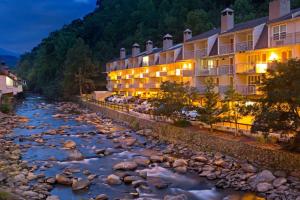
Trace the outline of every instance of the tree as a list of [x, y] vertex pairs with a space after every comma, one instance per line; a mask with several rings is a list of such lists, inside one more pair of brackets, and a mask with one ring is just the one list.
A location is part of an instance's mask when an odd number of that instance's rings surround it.
[[295, 137], [292, 141], [290, 145], [291, 150], [300, 151], [300, 82], [300, 60], [293, 59], [285, 63], [279, 63], [277, 62], [272, 65], [274, 65], [273, 69], [269, 70], [266, 76], [263, 81], [261, 90], [264, 92], [264, 97], [260, 100], [258, 112], [256, 112], [255, 121], [253, 126], [252, 131], [256, 132], [259, 131], [265, 132], [294, 133]]
[[190, 11], [187, 15], [186, 27], [188, 27], [192, 29], [194, 33], [201, 33], [210, 29], [213, 27], [212, 23], [209, 23], [209, 18], [207, 14], [204, 10], [200, 9], [202, 10], [196, 10]]
[[249, 113], [247, 109], [246, 102], [244, 96], [240, 94], [232, 87], [231, 87], [225, 92], [225, 96], [223, 100], [224, 105], [228, 111], [224, 114], [227, 119], [227, 120], [232, 121], [235, 123], [235, 135], [239, 134], [238, 133], [238, 122], [241, 118]]
[[154, 114], [157, 115], [161, 115], [171, 119], [175, 122], [181, 119], [181, 115], [180, 114], [183, 108], [186, 108], [190, 109], [193, 107], [193, 103], [198, 100], [198, 94], [195, 88], [191, 87], [190, 87], [188, 83], [181, 83], [171, 82], [167, 81], [162, 83], [160, 89], [160, 93], [159, 91], [157, 97], [152, 99], [151, 102], [155, 109], [154, 110]]
[[240, 23], [241, 22], [253, 19], [255, 18], [255, 11], [252, 2], [248, 0], [237, 0], [234, 2], [233, 9], [235, 10], [235, 14], [236, 22]]
[[206, 88], [203, 107], [200, 107], [199, 110], [200, 115], [199, 116], [199, 120], [209, 125], [210, 127], [210, 132], [213, 132], [213, 125], [219, 122], [221, 122], [225, 119], [223, 115], [227, 110], [226, 106], [222, 105], [219, 104], [220, 100], [219, 94], [215, 91], [215, 84], [214, 84], [212, 79], [210, 78], [206, 80]]
[[63, 83], [64, 97], [67, 98], [71, 97], [72, 95], [81, 94], [94, 90], [94, 83], [92, 79], [95, 74], [96, 70], [91, 58], [91, 53], [88, 46], [84, 42], [81, 38], [78, 38], [75, 43], [73, 47], [68, 52], [66, 57], [65, 66], [64, 81]]

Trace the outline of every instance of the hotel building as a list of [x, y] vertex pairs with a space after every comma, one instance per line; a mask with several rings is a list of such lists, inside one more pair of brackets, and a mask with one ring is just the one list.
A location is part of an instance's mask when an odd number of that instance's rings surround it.
[[272, 62], [275, 60], [283, 62], [291, 58], [300, 58], [300, 9], [290, 10], [290, 0], [272, 0], [269, 5], [269, 16], [256, 19], [238, 24], [234, 24], [234, 11], [228, 8], [221, 12], [221, 27], [195, 36], [192, 35], [192, 31], [188, 29], [183, 32], [183, 43], [174, 45], [172, 36], [168, 34], [163, 37], [163, 48], [154, 48], [152, 41], [146, 41], [146, 50], [141, 52], [140, 47], [137, 43], [132, 46], [132, 55], [126, 55], [126, 51], [123, 47], [120, 51], [120, 57], [107, 63], [106, 67], [107, 77], [107, 89], [118, 94], [148, 96], [156, 93], [159, 89], [161, 83], [165, 81], [188, 82], [193, 86], [197, 87], [200, 93], [204, 93], [205, 89], [205, 81], [209, 76], [213, 79], [216, 85], [216, 91], [222, 94], [231, 86], [235, 88], [238, 92], [250, 98], [256, 98], [260, 93], [258, 89], [262, 74], [266, 73], [267, 69], [272, 67]]
[[13, 96], [23, 92], [23, 82], [15, 75], [11, 73], [7, 66], [5, 66], [5, 63], [1, 63], [0, 68], [0, 101], [2, 95], [9, 96]]

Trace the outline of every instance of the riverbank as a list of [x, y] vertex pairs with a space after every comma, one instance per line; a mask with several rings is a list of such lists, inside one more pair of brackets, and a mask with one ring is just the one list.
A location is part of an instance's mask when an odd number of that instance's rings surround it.
[[[140, 119], [125, 112], [121, 112], [84, 102], [84, 105], [95, 111], [98, 111], [107, 117], [111, 117], [115, 120], [124, 122], [132, 128], [138, 129], [143, 128], [147, 128], [136, 132], [147, 137], [151, 140], [166, 141], [171, 143], [164, 153], [177, 154], [183, 154], [185, 158], [192, 158], [185, 160], [188, 169], [195, 170], [198, 174], [211, 180], [218, 180], [216, 186], [223, 188], [233, 188], [237, 190], [258, 192], [269, 199], [296, 199], [300, 194], [299, 192], [300, 184], [299, 180], [300, 176], [300, 155], [282, 151], [275, 151], [268, 149], [256, 149], [257, 146], [240, 143], [224, 141], [224, 138], [212, 137], [208, 135], [198, 134], [179, 128], [169, 125], [151, 121], [144, 119]], [[233, 158], [219, 153], [225, 150], [228, 152], [233, 152], [235, 158], [239, 158], [239, 160]], [[266, 166], [277, 169], [273, 171], [267, 170]], [[247, 160], [255, 160], [261, 162], [247, 162]], [[185, 170], [185, 168], [179, 168], [178, 171]], [[286, 172], [281, 169], [288, 169]], [[254, 155], [254, 158], [248, 155]], [[172, 166], [172, 162], [168, 165]], [[206, 153], [209, 152], [216, 152], [214, 153]]]

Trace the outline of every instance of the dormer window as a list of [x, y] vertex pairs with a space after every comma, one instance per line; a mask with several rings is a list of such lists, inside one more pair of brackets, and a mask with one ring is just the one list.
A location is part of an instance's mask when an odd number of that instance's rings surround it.
[[282, 25], [274, 26], [273, 29], [273, 40], [283, 40], [285, 39], [287, 34], [286, 31], [286, 24]]

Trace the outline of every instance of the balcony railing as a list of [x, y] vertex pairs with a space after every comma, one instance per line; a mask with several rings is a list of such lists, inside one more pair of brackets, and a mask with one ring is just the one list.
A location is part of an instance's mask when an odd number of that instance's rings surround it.
[[210, 68], [206, 69], [203, 69], [199, 71], [199, 76], [217, 76], [218, 74], [218, 69], [216, 68]]
[[254, 95], [259, 94], [258, 90], [258, 86], [256, 85], [237, 85], [236, 87], [236, 91], [243, 95]]
[[229, 54], [234, 52], [234, 45], [230, 43], [231, 44], [227, 44], [221, 45], [219, 47], [219, 54]]
[[275, 47], [287, 45], [300, 43], [300, 32], [297, 32], [293, 33], [287, 33], [287, 34], [275, 37], [271, 37], [270, 41], [270, 45], [271, 47]]
[[239, 73], [255, 73], [256, 71], [256, 64], [243, 63], [240, 63], [236, 64], [236, 72]]
[[219, 67], [218, 70], [218, 75], [232, 75], [233, 73], [233, 69], [234, 71], [233, 65], [223, 65]]
[[194, 76], [194, 71], [193, 70], [189, 70], [183, 69], [182, 71], [181, 69], [181, 74], [180, 75], [184, 77], [190, 77]]
[[145, 84], [145, 88], [150, 89], [159, 89], [160, 87], [160, 83], [147, 83], [149, 84]]
[[185, 50], [184, 55], [184, 59], [193, 59], [195, 55], [195, 51]]
[[244, 42], [240, 42], [236, 44], [236, 51], [243, 51], [252, 50], [253, 48], [253, 41], [242, 41]]
[[204, 48], [196, 50], [196, 58], [200, 58], [204, 57], [208, 55], [207, 52], [207, 48]]

